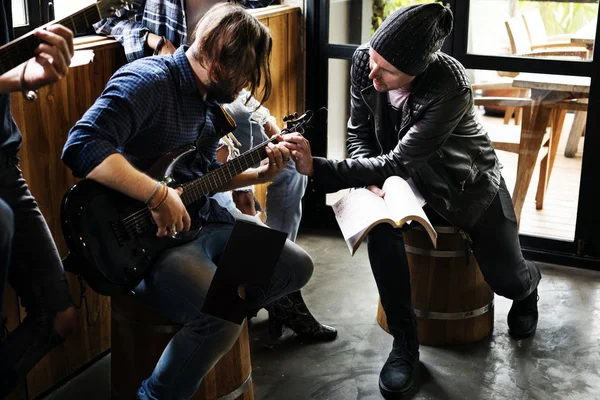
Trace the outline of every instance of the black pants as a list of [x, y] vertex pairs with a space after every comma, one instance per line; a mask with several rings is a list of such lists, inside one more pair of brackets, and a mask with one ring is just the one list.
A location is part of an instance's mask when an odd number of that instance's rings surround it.
[[[524, 260], [519, 242], [517, 221], [510, 195], [503, 179], [499, 191], [489, 207], [469, 233], [472, 241], [471, 248], [486, 281], [496, 294], [515, 300], [523, 299], [535, 290], [541, 278], [540, 272], [535, 262]], [[386, 313], [388, 325], [393, 333], [403, 331], [414, 325], [414, 314], [411, 301], [410, 275], [402, 235], [402, 229], [395, 229], [387, 224], [379, 224], [368, 235], [368, 254], [381, 299], [382, 305]], [[428, 215], [433, 225], [444, 220], [429, 208]]]
[[26, 319], [0, 344], [0, 375], [9, 374], [24, 375], [53, 347], [61, 342], [54, 328], [54, 320], [57, 313], [65, 310], [73, 304], [68, 288], [60, 257], [46, 222], [20, 171], [17, 157], [6, 158], [0, 155], [0, 230], [0, 295], [4, 296], [4, 288], [7, 280], [16, 291], [27, 313]]

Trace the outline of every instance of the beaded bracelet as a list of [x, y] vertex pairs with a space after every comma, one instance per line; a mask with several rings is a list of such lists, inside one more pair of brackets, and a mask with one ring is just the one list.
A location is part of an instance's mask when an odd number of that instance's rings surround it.
[[147, 208], [151, 211], [153, 211], [157, 209], [164, 203], [168, 196], [169, 190], [168, 192], [168, 188], [165, 184], [165, 192], [163, 196], [159, 202], [154, 206], [153, 207], [149, 207]]

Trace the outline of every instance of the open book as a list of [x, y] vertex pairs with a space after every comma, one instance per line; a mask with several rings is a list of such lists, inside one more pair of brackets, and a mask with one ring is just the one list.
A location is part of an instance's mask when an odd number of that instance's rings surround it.
[[353, 190], [333, 205], [333, 209], [344, 238], [349, 248], [351, 255], [353, 255], [369, 231], [379, 223], [388, 223], [396, 227], [401, 227], [406, 223], [413, 221], [420, 223], [426, 230], [435, 248], [436, 246], [437, 234], [422, 208], [425, 202], [417, 189], [399, 176], [392, 176], [385, 180], [382, 190], [386, 193], [383, 198], [364, 188], [360, 188]]

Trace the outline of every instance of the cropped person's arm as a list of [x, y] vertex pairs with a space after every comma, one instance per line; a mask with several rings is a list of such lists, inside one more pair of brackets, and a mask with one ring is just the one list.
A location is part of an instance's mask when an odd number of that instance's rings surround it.
[[73, 33], [68, 29], [61, 25], [53, 25], [44, 30], [38, 30], [34, 31], [34, 35], [43, 42], [34, 50], [33, 58], [0, 76], [0, 93], [7, 93], [22, 90], [34, 90], [57, 81], [66, 75], [74, 52], [73, 43]]

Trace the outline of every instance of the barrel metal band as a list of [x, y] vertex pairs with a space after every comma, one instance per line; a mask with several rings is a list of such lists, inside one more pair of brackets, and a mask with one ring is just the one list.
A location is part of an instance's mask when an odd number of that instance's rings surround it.
[[217, 400], [232, 400], [236, 399], [242, 395], [250, 385], [252, 382], [252, 372], [251, 370], [245, 382], [236, 389], [228, 394], [225, 395], [217, 398]]
[[436, 250], [424, 249], [408, 245], [405, 245], [405, 249], [407, 253], [419, 255], [424, 256], [430, 256], [438, 258], [459, 258], [465, 256], [465, 250], [458, 250], [450, 251]]
[[414, 312], [416, 316], [421, 318], [433, 320], [460, 320], [472, 318], [477, 317], [484, 314], [493, 309], [494, 305], [493, 299], [491, 302], [484, 306], [474, 310], [463, 312], [450, 313], [442, 312], [425, 311], [414, 309]]
[[112, 317], [124, 324], [132, 324], [143, 328], [151, 332], [162, 333], [176, 333], [181, 329], [181, 325], [169, 324], [160, 324], [158, 325], [154, 324], [150, 324], [126, 318], [120, 314], [114, 309], [112, 309]]

